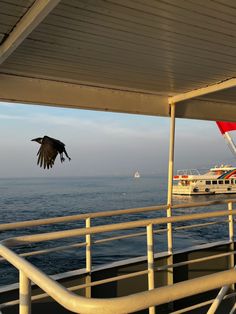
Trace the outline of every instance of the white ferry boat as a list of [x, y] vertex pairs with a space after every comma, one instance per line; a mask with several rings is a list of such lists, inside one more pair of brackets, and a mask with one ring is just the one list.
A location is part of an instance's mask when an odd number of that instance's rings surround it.
[[229, 165], [221, 165], [220, 167], [216, 166], [205, 173], [201, 174], [197, 169], [179, 170], [177, 171], [177, 175], [174, 176], [173, 179], [176, 184], [173, 185], [173, 194], [182, 195], [222, 194], [236, 193], [236, 168]]

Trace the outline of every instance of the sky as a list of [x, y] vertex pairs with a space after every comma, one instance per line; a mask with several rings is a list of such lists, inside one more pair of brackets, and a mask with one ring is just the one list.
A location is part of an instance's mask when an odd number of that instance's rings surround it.
[[[34, 105], [0, 103], [0, 141], [1, 145], [0, 168], [1, 177], [36, 177], [101, 176], [132, 176], [137, 169], [142, 175], [167, 174], [168, 165], [169, 134], [170, 122], [169, 118], [123, 114], [84, 110], [58, 108]], [[191, 168], [206, 169], [215, 165], [224, 163], [235, 164], [235, 159], [217, 128], [215, 122], [207, 121], [180, 119], [176, 119], [175, 156], [175, 170]], [[66, 149], [71, 159], [70, 163], [67, 159], [62, 165], [58, 156], [53, 169], [45, 170], [37, 166], [37, 154], [40, 145], [30, 139], [46, 135], [56, 138], [66, 144]], [[230, 132], [236, 143], [236, 132]]]

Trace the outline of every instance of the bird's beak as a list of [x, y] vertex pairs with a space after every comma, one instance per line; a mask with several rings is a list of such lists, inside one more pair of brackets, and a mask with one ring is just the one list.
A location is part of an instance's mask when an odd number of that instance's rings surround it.
[[32, 139], [31, 141], [36, 141], [36, 139]]

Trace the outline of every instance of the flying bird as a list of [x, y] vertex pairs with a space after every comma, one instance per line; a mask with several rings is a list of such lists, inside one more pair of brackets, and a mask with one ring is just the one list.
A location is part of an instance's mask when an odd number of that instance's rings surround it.
[[63, 155], [63, 152], [70, 161], [71, 159], [68, 155], [65, 148], [65, 144], [58, 140], [50, 137], [48, 136], [44, 136], [43, 138], [39, 137], [31, 140], [41, 144], [41, 145], [37, 154], [38, 158], [37, 163], [41, 167], [49, 169], [50, 167], [51, 169], [54, 164], [54, 162], [58, 154], [60, 154], [60, 158], [61, 162], [62, 162], [66, 161]]

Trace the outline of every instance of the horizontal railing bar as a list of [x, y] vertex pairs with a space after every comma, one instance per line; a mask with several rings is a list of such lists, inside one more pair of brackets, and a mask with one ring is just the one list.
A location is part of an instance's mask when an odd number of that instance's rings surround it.
[[[96, 226], [88, 228], [72, 229], [68, 230], [51, 232], [31, 235], [20, 236], [6, 239], [1, 242], [8, 246], [14, 246], [14, 245], [46, 241], [55, 240], [63, 238], [67, 238], [89, 234], [93, 234], [100, 233], [116, 231], [128, 229], [144, 227], [150, 224], [159, 224], [180, 222], [193, 220], [198, 219], [215, 218], [229, 215], [229, 211], [225, 210], [226, 211], [221, 211], [204, 213], [200, 213], [188, 215], [167, 217], [135, 221], [104, 225]], [[232, 210], [230, 213], [232, 215], [236, 215], [236, 210]]]
[[[30, 252], [18, 254], [20, 255], [18, 256], [27, 257], [55, 252], [59, 251], [68, 250], [79, 247], [86, 246], [86, 242], [82, 243], [62, 246], [60, 246], [53, 248]], [[92, 241], [92, 244], [99, 244], [117, 240], [120, 240], [129, 238], [142, 236], [146, 236], [146, 232], [139, 232], [141, 233], [136, 233], [125, 235], [113, 237], [109, 237], [104, 239], [96, 240]], [[172, 229], [177, 231], [180, 230], [192, 229], [192, 228], [205, 226], [217, 224], [224, 222], [228, 222], [228, 220], [224, 220], [222, 221], [212, 222], [208, 223], [196, 224], [188, 226], [186, 226], [176, 227]], [[154, 230], [153, 233], [156, 234], [161, 233], [167, 231], [167, 230], [168, 229], [164, 228], [162, 229]], [[0, 262], [5, 260], [6, 259], [0, 258]]]
[[79, 285], [69, 288], [67, 290], [74, 291], [86, 288], [87, 287], [97, 286], [103, 284], [110, 283], [116, 281], [118, 281], [130, 278], [134, 278], [142, 275], [146, 275], [148, 272], [148, 270], [142, 270], [144, 271], [139, 271], [132, 273], [118, 276], [114, 277], [107, 278], [102, 280], [98, 280], [90, 283], [88, 284], [83, 284]]
[[229, 222], [229, 220], [220, 220], [222, 221], [217, 221], [205, 223], [198, 224], [194, 224], [186, 226], [174, 227], [173, 230], [183, 230], [192, 229], [196, 227], [202, 227], [216, 224], [225, 223]]
[[86, 219], [87, 218], [98, 218], [107, 217], [126, 214], [132, 214], [146, 212], [150, 211], [163, 210], [167, 208], [167, 205], [160, 205], [158, 206], [143, 207], [127, 209], [98, 212], [94, 213], [88, 213], [76, 215], [65, 216], [49, 218], [44, 219], [32, 220], [16, 222], [10, 223], [0, 224], [0, 231], [4, 231], [19, 228], [20, 228], [45, 225], [50, 224], [61, 223], [77, 221]]
[[[141, 232], [139, 233], [135, 233], [127, 235], [113, 237], [107, 238], [100, 240], [96, 240], [91, 243], [95, 244], [98, 243], [102, 243], [110, 241], [117, 240], [134, 237], [142, 236], [146, 235], [146, 232]], [[226, 223], [230, 221], [228, 220], [222, 220], [220, 221], [212, 222], [199, 224], [195, 224], [186, 226], [182, 226], [173, 228], [173, 230], [177, 231], [180, 230], [193, 229], [191, 228], [206, 226], [212, 225], [219, 224], [223, 222]], [[166, 227], [162, 229], [158, 229], [153, 231], [154, 234], [161, 233], [167, 231]]]
[[[236, 253], [236, 251], [230, 251], [232, 252], [228, 252], [209, 256], [210, 257], [204, 257], [196, 259], [186, 261], [158, 267], [154, 270], [156, 271], [160, 271], [165, 270], [169, 268], [174, 268], [184, 266], [191, 264], [198, 263], [209, 260], [220, 258], [222, 257], [231, 255]], [[74, 244], [70, 246], [63, 246], [50, 249], [42, 250], [34, 252], [24, 253], [19, 254], [19, 256], [23, 257], [27, 257], [36, 255], [45, 254], [49, 252], [49, 251], [52, 252], [56, 251], [65, 250], [78, 247], [85, 246], [86, 244], [85, 242], [77, 244]], [[97, 240], [92, 243], [101, 243], [105, 240]], [[0, 261], [5, 261], [5, 259], [0, 257]], [[146, 234], [145, 232], [144, 234], [140, 234], [142, 235]], [[90, 286], [89, 284], [86, 286]]]
[[[72, 244], [68, 245], [60, 246], [47, 249], [40, 250], [17, 254], [20, 256], [23, 257], [28, 257], [33, 256], [50, 253], [55, 252], [64, 251], [79, 247], [86, 246], [86, 242], [82, 242], [80, 243]], [[99, 244], [108, 242], [116, 240], [118, 240], [135, 237], [141, 236], [145, 236], [146, 234], [146, 232], [139, 232], [141, 233], [136, 233], [125, 235], [113, 237], [109, 237], [104, 239], [96, 240], [92, 241], [92, 244]], [[165, 229], [159, 229], [154, 231], [155, 234], [160, 233], [167, 231], [166, 227]], [[1, 257], [0, 258], [0, 262], [6, 261], [5, 260], [5, 259]]]
[[[17, 254], [22, 257], [27, 257], [54, 252], [65, 250], [70, 250], [70, 249], [79, 247], [86, 246], [86, 242], [82, 242], [84, 243], [78, 243], [70, 245], [60, 246], [48, 249], [41, 250], [28, 252], [27, 253], [23, 253]], [[146, 235], [146, 232], [139, 232], [141, 233], [136, 233], [132, 234], [119, 236], [106, 238], [104, 239], [95, 240], [90, 243], [94, 244], [98, 244], [105, 243], [111, 241], [123, 239], [130, 238], [138, 236], [142, 236]], [[5, 259], [0, 257], [0, 262], [5, 261]], [[157, 230], [156, 233], [158, 232]]]
[[[168, 205], [159, 205], [155, 206], [136, 208], [116, 210], [101, 212], [91, 213], [87, 213], [76, 215], [65, 216], [48, 218], [44, 219], [32, 220], [9, 223], [0, 224], [0, 231], [4, 231], [19, 228], [23, 228], [50, 224], [70, 222], [81, 220], [88, 218], [98, 218], [107, 217], [126, 214], [132, 214], [167, 209]], [[224, 204], [228, 204], [229, 202], [236, 203], [236, 199], [229, 200], [221, 200], [204, 202], [180, 204], [172, 205], [172, 209], [189, 208], [197, 207], [210, 206]]]
[[[190, 311], [204, 306], [209, 305], [215, 300], [213, 299], [209, 300], [208, 300], [204, 302], [199, 303], [195, 305], [188, 307], [187, 307], [183, 309], [172, 312], [169, 314], [180, 314], [185, 313]], [[236, 295], [235, 291], [234, 293], [231, 293], [227, 295], [222, 299], [224, 300], [229, 299], [236, 296]]]
[[229, 252], [212, 255], [206, 257], [202, 257], [197, 259], [188, 260], [183, 262], [180, 262], [168, 265], [160, 266], [155, 269], [155, 271], [159, 271], [169, 269], [167, 268], [172, 268], [189, 265], [191, 264], [198, 263], [205, 261], [212, 260], [212, 259], [216, 259], [227, 256], [231, 255], [236, 253], [236, 251], [231, 251]]
[[[119, 240], [129, 238], [142, 236], [146, 236], [146, 232], [140, 232], [138, 233], [134, 233], [126, 235], [111, 237], [103, 239], [97, 240], [92, 241], [93, 244], [103, 243], [115, 240]], [[165, 228], [161, 229], [158, 229], [153, 231], [154, 235], [155, 234], [161, 233], [167, 231], [167, 229]]]
[[[87, 284], [83, 284], [71, 287], [67, 287], [67, 290], [71, 291], [75, 291], [89, 287], [96, 286], [103, 284], [110, 283], [116, 281], [124, 280], [125, 279], [134, 278], [142, 275], [146, 275], [148, 272], [148, 270], [142, 270], [144, 271], [139, 271], [128, 274], [118, 276], [114, 277], [107, 278], [102, 280], [98, 280]], [[0, 310], [7, 307], [19, 304], [19, 299], [15, 300], [7, 302], [0, 304]], [[50, 296], [46, 293], [40, 293], [42, 294], [33, 295], [31, 298], [32, 301], [39, 300], [49, 297]]]
[[[34, 251], [23, 253], [18, 254], [19, 256], [24, 257], [28, 257], [33, 256], [50, 253], [55, 252], [57, 252], [65, 250], [69, 250], [73, 248], [77, 248], [79, 247], [86, 246], [86, 242], [82, 242], [80, 243], [72, 244], [68, 245], [60, 246], [47, 249], [37, 250], [39, 251]], [[0, 257], [0, 262], [5, 261], [5, 259]]]
[[174, 301], [186, 297], [218, 288], [236, 282], [236, 270], [234, 269], [224, 271], [178, 283], [172, 285], [154, 289], [149, 291], [140, 292], [132, 295], [121, 297], [105, 299], [90, 299], [76, 295], [60, 285], [42, 272], [37, 268], [25, 260], [20, 257], [2, 244], [0, 246], [0, 254], [7, 259], [10, 263], [21, 271], [23, 271], [25, 275], [60, 304], [72, 312], [84, 314], [102, 313], [107, 314], [117, 314], [128, 313], [148, 308], [148, 307], [162, 304]]
[[[93, 244], [104, 243], [115, 240], [119, 240], [129, 238], [141, 236], [146, 236], [146, 232], [141, 232], [139, 233], [134, 233], [126, 235], [111, 237], [99, 240], [96, 240], [92, 241]], [[222, 220], [220, 221], [212, 222], [199, 224], [195, 224], [188, 226], [182, 226], [173, 228], [174, 231], [190, 229], [197, 227], [203, 227], [205, 226], [219, 224], [223, 222], [228, 222], [228, 220]], [[161, 233], [167, 231], [166, 227], [162, 229], [158, 229], [153, 231], [154, 235], [155, 234]]]
[[[161, 266], [156, 268], [155, 271], [160, 271], [165, 270], [169, 268], [174, 268], [183, 266], [187, 265], [201, 262], [214, 259], [220, 258], [222, 257], [231, 255], [236, 253], [236, 251], [232, 251], [230, 252], [222, 253], [209, 256], [210, 257], [204, 257], [196, 259], [186, 261], [172, 264], [170, 265]], [[34, 253], [35, 252], [31, 252], [29, 253], [23, 253], [18, 255], [22, 257], [29, 256], [30, 256], [30, 253]], [[76, 244], [73, 245], [73, 247], [77, 247], [84, 245], [86, 245], [85, 241], [84, 243]], [[68, 246], [64, 248], [64, 245], [63, 248], [64, 249], [66, 250], [66, 248], [70, 249], [70, 247]], [[84, 286], [87, 287], [91, 286], [91, 284], [88, 284]], [[97, 240], [97, 242], [100, 242], [102, 240]], [[38, 252], [45, 251], [43, 250], [39, 251], [36, 252]], [[116, 277], [111, 277], [114, 278], [118, 278]], [[105, 283], [106, 283], [106, 281], [102, 282]], [[56, 247], [55, 250], [57, 249]], [[109, 280], [111, 279], [106, 279]], [[39, 252], [38, 254], [40, 254]], [[107, 282], [109, 282], [108, 280]]]
[[[69, 245], [60, 246], [52, 248], [35, 251], [28, 252], [26, 253], [22, 253], [18, 254], [19, 256], [24, 257], [28, 257], [33, 256], [55, 252], [59, 251], [68, 250], [79, 247], [86, 246], [86, 242], [80, 242], [82, 243], [78, 243]], [[92, 244], [99, 244], [108, 242], [116, 240], [118, 240], [135, 237], [141, 236], [145, 236], [146, 234], [146, 232], [141, 232], [139, 233], [134, 233], [126, 235], [118, 236], [114, 237], [110, 237], [103, 239], [96, 240], [92, 241]], [[167, 231], [166, 227], [165, 229], [159, 229], [154, 231], [155, 234]], [[0, 262], [5, 261], [5, 259], [0, 257]]]
[[224, 199], [222, 200], [211, 201], [201, 202], [197, 202], [185, 203], [176, 204], [172, 205], [172, 209], [189, 208], [199, 207], [210, 206], [224, 204], [232, 203], [236, 203], [236, 199]]
[[[81, 247], [86, 245], [86, 242], [82, 242], [84, 243], [78, 243], [70, 245], [60, 246], [52, 248], [24, 253], [19, 254], [19, 256], [23, 257], [27, 257], [39, 255], [66, 250], [69, 250], [74, 248]], [[117, 240], [125, 239], [135, 237], [141, 236], [145, 236], [147, 232], [139, 232], [141, 233], [136, 233], [125, 235], [113, 237], [97, 240], [92, 241], [92, 244], [99, 244]], [[228, 222], [228, 220], [222, 220], [224, 221], [208, 222], [210, 223], [195, 224], [188, 226], [186, 226], [176, 227], [172, 229], [176, 231], [180, 230], [184, 230], [191, 229], [197, 227], [202, 227], [210, 225], [218, 224], [224, 222]], [[168, 229], [164, 228], [162, 229], [154, 230], [154, 234], [162, 233], [163, 232], [168, 231], [166, 230]], [[0, 262], [5, 261], [5, 259], [0, 257]]]
[[118, 240], [130, 238], [141, 236], [143, 236], [147, 234], [144, 232], [138, 232], [140, 233], [127, 234], [129, 235], [116, 236], [103, 239], [96, 240], [92, 241], [92, 244], [99, 244], [108, 242]]
[[200, 308], [204, 306], [209, 305], [215, 300], [213, 299], [209, 300], [208, 300], [204, 302], [203, 302], [187, 307], [183, 309], [178, 310], [170, 313], [171, 314], [180, 314], [184, 313]]

